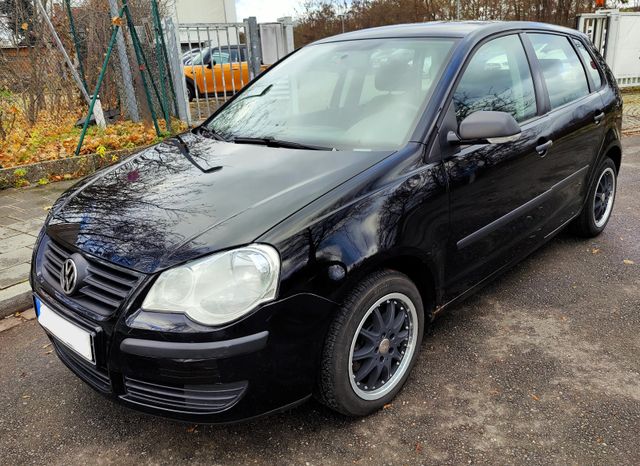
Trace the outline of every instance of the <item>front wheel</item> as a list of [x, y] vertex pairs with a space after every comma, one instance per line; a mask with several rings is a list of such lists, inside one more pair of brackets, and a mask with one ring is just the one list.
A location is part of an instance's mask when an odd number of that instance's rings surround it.
[[420, 294], [409, 278], [399, 272], [387, 270], [373, 274], [360, 283], [345, 300], [328, 333], [324, 348], [319, 389], [320, 401], [336, 411], [352, 416], [363, 416], [381, 408], [395, 397], [406, 381], [417, 357], [424, 330], [424, 311]]
[[615, 164], [611, 158], [606, 157], [599, 166], [593, 183], [589, 190], [586, 202], [580, 215], [574, 222], [572, 226], [574, 232], [580, 236], [587, 237], [594, 237], [599, 235], [605, 228], [610, 218], [613, 208], [615, 199], [617, 184], [617, 172]]

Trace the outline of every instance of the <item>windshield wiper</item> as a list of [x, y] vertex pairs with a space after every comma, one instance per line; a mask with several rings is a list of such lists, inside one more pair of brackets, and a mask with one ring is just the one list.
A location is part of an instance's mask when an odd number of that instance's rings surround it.
[[270, 147], [275, 147], [296, 149], [317, 150], [331, 151], [336, 150], [335, 148], [313, 145], [277, 139], [270, 137], [259, 138], [249, 137], [234, 137], [230, 142], [241, 144], [253, 144], [264, 145]]
[[220, 141], [228, 142], [226, 138], [212, 130], [207, 128], [203, 126], [201, 126], [194, 129], [194, 131], [196, 131], [200, 134], [206, 137]]
[[261, 97], [265, 95], [272, 89], [273, 85], [274, 84], [270, 84], [264, 88], [260, 93], [251, 95], [241, 96], [238, 100], [238, 101], [245, 100], [251, 98]]

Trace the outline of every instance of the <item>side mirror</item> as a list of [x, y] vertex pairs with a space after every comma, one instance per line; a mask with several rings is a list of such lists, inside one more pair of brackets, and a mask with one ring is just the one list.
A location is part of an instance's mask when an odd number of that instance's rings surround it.
[[520, 137], [521, 129], [513, 116], [505, 112], [495, 111], [477, 111], [466, 117], [460, 124], [458, 130], [458, 135], [451, 131], [447, 134], [447, 141], [452, 145], [474, 144], [499, 143], [511, 142], [516, 140]]

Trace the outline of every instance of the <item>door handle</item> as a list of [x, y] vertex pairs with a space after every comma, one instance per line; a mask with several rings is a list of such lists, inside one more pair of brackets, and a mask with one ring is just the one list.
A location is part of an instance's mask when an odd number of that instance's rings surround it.
[[544, 156], [547, 152], [547, 151], [553, 144], [553, 140], [549, 140], [535, 147], [537, 152], [540, 156]]
[[594, 121], [596, 125], [600, 123], [604, 117], [605, 115], [606, 114], [602, 111], [599, 111], [594, 117]]

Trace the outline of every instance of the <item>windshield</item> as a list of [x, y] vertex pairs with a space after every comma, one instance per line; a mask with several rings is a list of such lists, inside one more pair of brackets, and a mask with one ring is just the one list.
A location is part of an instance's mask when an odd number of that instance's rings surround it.
[[190, 65], [208, 65], [211, 61], [211, 57], [218, 64], [225, 64], [230, 62], [228, 53], [217, 51], [206, 50], [199, 53], [192, 61]]
[[317, 44], [306, 47], [282, 62], [252, 85], [205, 124], [206, 128], [229, 140], [236, 138], [269, 138], [344, 150], [396, 150], [407, 143], [439, 77], [454, 42], [452, 39], [421, 38], [399, 39], [373, 39]]

